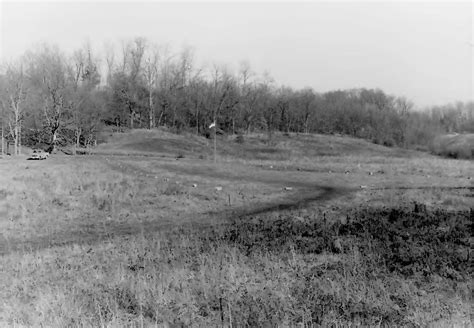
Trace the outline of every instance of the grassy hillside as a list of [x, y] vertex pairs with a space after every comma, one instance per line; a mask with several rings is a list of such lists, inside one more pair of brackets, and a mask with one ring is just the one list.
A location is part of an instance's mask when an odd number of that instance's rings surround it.
[[[339, 136], [306, 134], [289, 134], [275, 133], [270, 140], [267, 134], [255, 134], [245, 135], [239, 138], [235, 136], [218, 136], [217, 145], [217, 152], [220, 157], [230, 156], [241, 159], [286, 160], [293, 158], [320, 156], [365, 156], [419, 156], [421, 154], [397, 148], [390, 148], [374, 144], [361, 139]], [[214, 140], [188, 133], [177, 135], [161, 129], [149, 130], [137, 129], [121, 133], [105, 133], [102, 137], [104, 142], [96, 149], [95, 153], [108, 154], [132, 154], [174, 156], [180, 155], [203, 158], [213, 156]]]
[[104, 154], [132, 154], [155, 155], [166, 155], [173, 156], [179, 153], [188, 154], [197, 154], [203, 151], [208, 151], [208, 143], [206, 139], [189, 134], [178, 135], [159, 129], [151, 130], [141, 129], [137, 129], [121, 133], [103, 133], [102, 137], [103, 141], [94, 152]]

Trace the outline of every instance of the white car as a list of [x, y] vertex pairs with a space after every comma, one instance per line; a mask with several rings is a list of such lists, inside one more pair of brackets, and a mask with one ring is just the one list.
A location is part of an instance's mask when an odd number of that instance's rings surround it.
[[43, 160], [48, 158], [49, 154], [49, 153], [42, 150], [34, 150], [32, 154], [29, 159], [36, 160]]

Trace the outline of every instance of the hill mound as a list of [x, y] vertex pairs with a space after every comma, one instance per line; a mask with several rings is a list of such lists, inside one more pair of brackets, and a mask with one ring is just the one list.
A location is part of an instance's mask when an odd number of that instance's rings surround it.
[[[287, 160], [298, 157], [335, 156], [370, 156], [405, 157], [420, 156], [419, 152], [387, 147], [371, 143], [365, 140], [343, 136], [304, 134], [293, 133], [289, 134], [275, 133], [270, 140], [267, 134], [251, 134], [243, 136], [218, 136], [217, 149], [218, 155], [248, 160]], [[96, 149], [96, 153], [101, 154], [160, 156], [202, 158], [212, 157], [214, 148], [214, 140], [188, 133], [182, 134], [176, 134], [160, 129], [149, 130], [137, 129], [121, 133], [108, 133], [102, 137], [103, 141]]]
[[178, 155], [188, 155], [203, 152], [207, 152], [209, 148], [208, 141], [204, 138], [189, 134], [184, 134], [180, 135], [171, 133], [160, 129], [149, 130], [141, 129], [136, 129], [121, 133], [109, 133], [105, 136], [102, 136], [103, 142], [96, 148], [96, 153], [112, 154], [132, 154], [173, 156]]
[[400, 157], [408, 157], [416, 153], [418, 157], [420, 153], [396, 148], [391, 148], [374, 144], [365, 140], [344, 136], [325, 135], [313, 134], [283, 134], [279, 133], [274, 135], [270, 142], [266, 134], [256, 134], [245, 136], [245, 142], [237, 146], [234, 141], [226, 151], [230, 155], [234, 154], [240, 158], [253, 159], [289, 159], [293, 157], [341, 156], [377, 156]]

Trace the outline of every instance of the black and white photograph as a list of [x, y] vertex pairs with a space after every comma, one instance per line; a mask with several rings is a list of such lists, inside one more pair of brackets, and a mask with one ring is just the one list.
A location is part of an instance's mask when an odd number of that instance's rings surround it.
[[282, 328], [353, 327], [474, 328], [473, 250], [474, 244], [474, 5], [472, 1], [405, 0], [201, 1], [121, 0], [0, 0], [0, 327], [45, 327]]

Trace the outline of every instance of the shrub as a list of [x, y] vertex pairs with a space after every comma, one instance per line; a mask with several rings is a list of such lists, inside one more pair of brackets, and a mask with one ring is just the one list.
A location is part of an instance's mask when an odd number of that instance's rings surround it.
[[383, 145], [387, 147], [394, 147], [395, 145], [395, 141], [391, 138], [387, 138], [389, 139], [385, 139], [383, 142]]
[[235, 138], [236, 143], [243, 144], [245, 142], [243, 134], [239, 134], [238, 136], [237, 134], [236, 140]]
[[430, 148], [431, 152], [437, 155], [451, 158], [460, 159], [469, 159], [474, 158], [474, 138], [472, 134], [468, 134], [464, 135], [460, 134], [461, 135], [446, 135], [438, 136], [433, 142]]
[[184, 190], [182, 185], [175, 183], [173, 183], [169, 182], [165, 190], [164, 189], [163, 194], [168, 196], [173, 195], [179, 195], [184, 193]]

